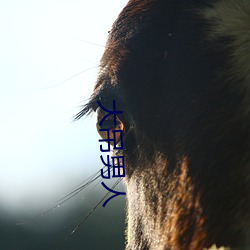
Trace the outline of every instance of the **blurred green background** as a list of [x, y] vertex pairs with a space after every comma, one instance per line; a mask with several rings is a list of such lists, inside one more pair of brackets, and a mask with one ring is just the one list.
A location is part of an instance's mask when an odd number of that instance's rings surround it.
[[[1, 249], [8, 250], [32, 250], [57, 249], [83, 217], [89, 213], [98, 201], [106, 192], [103, 190], [98, 191], [92, 190], [86, 198], [82, 200], [82, 194], [78, 195], [58, 208], [39, 218], [22, 225], [16, 225], [16, 222], [26, 218], [32, 218], [32, 213], [27, 211], [25, 213], [12, 215], [8, 214], [8, 211], [2, 214], [0, 227]], [[104, 209], [101, 204], [93, 213], [79, 228], [64, 244], [60, 249], [70, 249], [74, 250], [81, 249], [108, 249], [112, 250], [123, 249], [125, 240], [124, 234], [125, 224], [125, 196], [120, 196], [110, 200]], [[119, 190], [124, 189], [121, 186]]]

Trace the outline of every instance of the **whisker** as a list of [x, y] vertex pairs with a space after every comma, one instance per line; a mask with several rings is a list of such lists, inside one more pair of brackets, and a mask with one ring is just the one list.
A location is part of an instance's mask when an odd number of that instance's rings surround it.
[[[101, 170], [98, 170], [96, 173], [89, 177], [75, 188], [66, 195], [61, 198], [55, 202], [57, 204], [53, 206], [42, 213], [36, 216], [29, 220], [26, 220], [22, 222], [17, 222], [16, 225], [21, 225], [30, 223], [42, 217], [58, 208], [66, 202], [75, 196], [84, 189], [101, 177]], [[104, 170], [104, 173], [105, 173], [109, 170]], [[102, 179], [97, 183], [98, 186], [98, 184]], [[96, 185], [92, 188], [93, 191], [93, 189]], [[104, 167], [102, 168], [104, 169]]]
[[106, 46], [102, 45], [96, 43], [90, 42], [86, 40], [80, 39], [75, 39], [82, 42], [88, 44], [104, 48], [104, 49], [116, 52], [118, 55], [121, 54], [121, 51], [117, 48], [113, 46], [110, 45], [110, 47], [108, 44], [104, 45]]
[[[84, 183], [78, 187], [73, 190], [68, 194], [56, 202], [62, 202], [58, 205], [60, 205], [64, 203], [75, 196], [85, 188], [86, 188], [95, 181], [102, 176], [101, 175], [100, 173], [97, 177], [96, 175], [100, 172], [102, 171], [100, 169], [96, 174], [92, 175], [93, 176], [87, 179], [91, 179], [86, 183]], [[104, 170], [104, 174], [105, 173], [109, 170]], [[92, 191], [96, 185], [91, 189]]]
[[[110, 192], [108, 191], [92, 209], [76, 226], [71, 232], [60, 244], [56, 249], [57, 250], [61, 249], [64, 245], [71, 237], [80, 227], [91, 214], [97, 209], [100, 205], [108, 196]], [[113, 185], [111, 188], [111, 189], [115, 189], [118, 184], [119, 184], [122, 179], [123, 178], [118, 178], [118, 179]]]
[[92, 64], [96, 65], [97, 66], [101, 66], [99, 64], [88, 59], [82, 57], [78, 57], [81, 59]]
[[[102, 179], [98, 181], [86, 194], [86, 195], [95, 189], [102, 181]], [[64, 225], [64, 229], [69, 228], [67, 227], [71, 226], [76, 223], [79, 222], [79, 218], [77, 219], [75, 219], [74, 222], [72, 222], [69, 224], [65, 226]]]
[[96, 66], [94, 66], [79, 72], [72, 76], [56, 84], [49, 86], [41, 88], [35, 89], [34, 90], [34, 91], [38, 91], [50, 89], [54, 88], [61, 85], [66, 82], [71, 80], [84, 73], [93, 69], [95, 69], [99, 67], [99, 66], [97, 63]]
[[98, 44], [92, 42], [86, 41], [88, 40], [79, 39], [75, 39], [84, 43], [90, 44], [96, 46], [104, 48], [106, 48], [106, 46]]

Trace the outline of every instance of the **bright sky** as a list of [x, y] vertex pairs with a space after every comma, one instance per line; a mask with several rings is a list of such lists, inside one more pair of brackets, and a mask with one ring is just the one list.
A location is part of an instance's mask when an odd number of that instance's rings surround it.
[[95, 127], [95, 117], [90, 118], [76, 122], [72, 122], [72, 117], [79, 111], [79, 107], [90, 95], [96, 79], [99, 61], [102, 54], [109, 29], [120, 11], [126, 4], [127, 0], [35, 0], [0, 0], [0, 112], [1, 116], [0, 135], [0, 206], [10, 206], [22, 208], [28, 205], [24, 201], [46, 197], [54, 192], [62, 193], [72, 187], [72, 181], [78, 182], [101, 168], [98, 137]]

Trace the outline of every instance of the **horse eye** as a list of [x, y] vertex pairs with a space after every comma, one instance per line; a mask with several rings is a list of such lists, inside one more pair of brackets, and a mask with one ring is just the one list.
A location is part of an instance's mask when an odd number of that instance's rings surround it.
[[[101, 126], [100, 127], [100, 123], [104, 116], [108, 114], [99, 107], [98, 108], [96, 111], [97, 115], [97, 120], [96, 127], [99, 134], [102, 138], [102, 139], [107, 140], [108, 138], [108, 133], [109, 135], [110, 144], [113, 146], [115, 146], [120, 141], [121, 137], [121, 133], [115, 133], [115, 144], [114, 141], [114, 133], [111, 131], [116, 130], [122, 130], [120, 131], [124, 132], [124, 125], [122, 121], [116, 115], [116, 124], [115, 126], [114, 120], [114, 116], [112, 115], [109, 116], [103, 121]], [[100, 129], [104, 129], [107, 131], [100, 131]]]

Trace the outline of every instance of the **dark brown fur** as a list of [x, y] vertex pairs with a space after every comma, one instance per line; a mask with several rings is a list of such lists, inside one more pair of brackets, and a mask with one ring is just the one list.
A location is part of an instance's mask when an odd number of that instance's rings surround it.
[[92, 98], [79, 116], [96, 109], [98, 100], [108, 107], [115, 99], [118, 109], [125, 113], [120, 118], [125, 126], [124, 153], [126, 160], [126, 175], [129, 227], [129, 239], [126, 250], [147, 250], [176, 249], [180, 250], [209, 248], [213, 245], [242, 249], [250, 249], [248, 236], [250, 219], [249, 122], [248, 107], [246, 100], [249, 86], [243, 84], [244, 76], [234, 75], [231, 57], [233, 49], [231, 45], [234, 38], [223, 34], [218, 37], [208, 38], [214, 23], [202, 16], [202, 11], [220, 1], [190, 0], [131, 0], [123, 10], [114, 24], [108, 38], [106, 50], [101, 61], [100, 74]]

